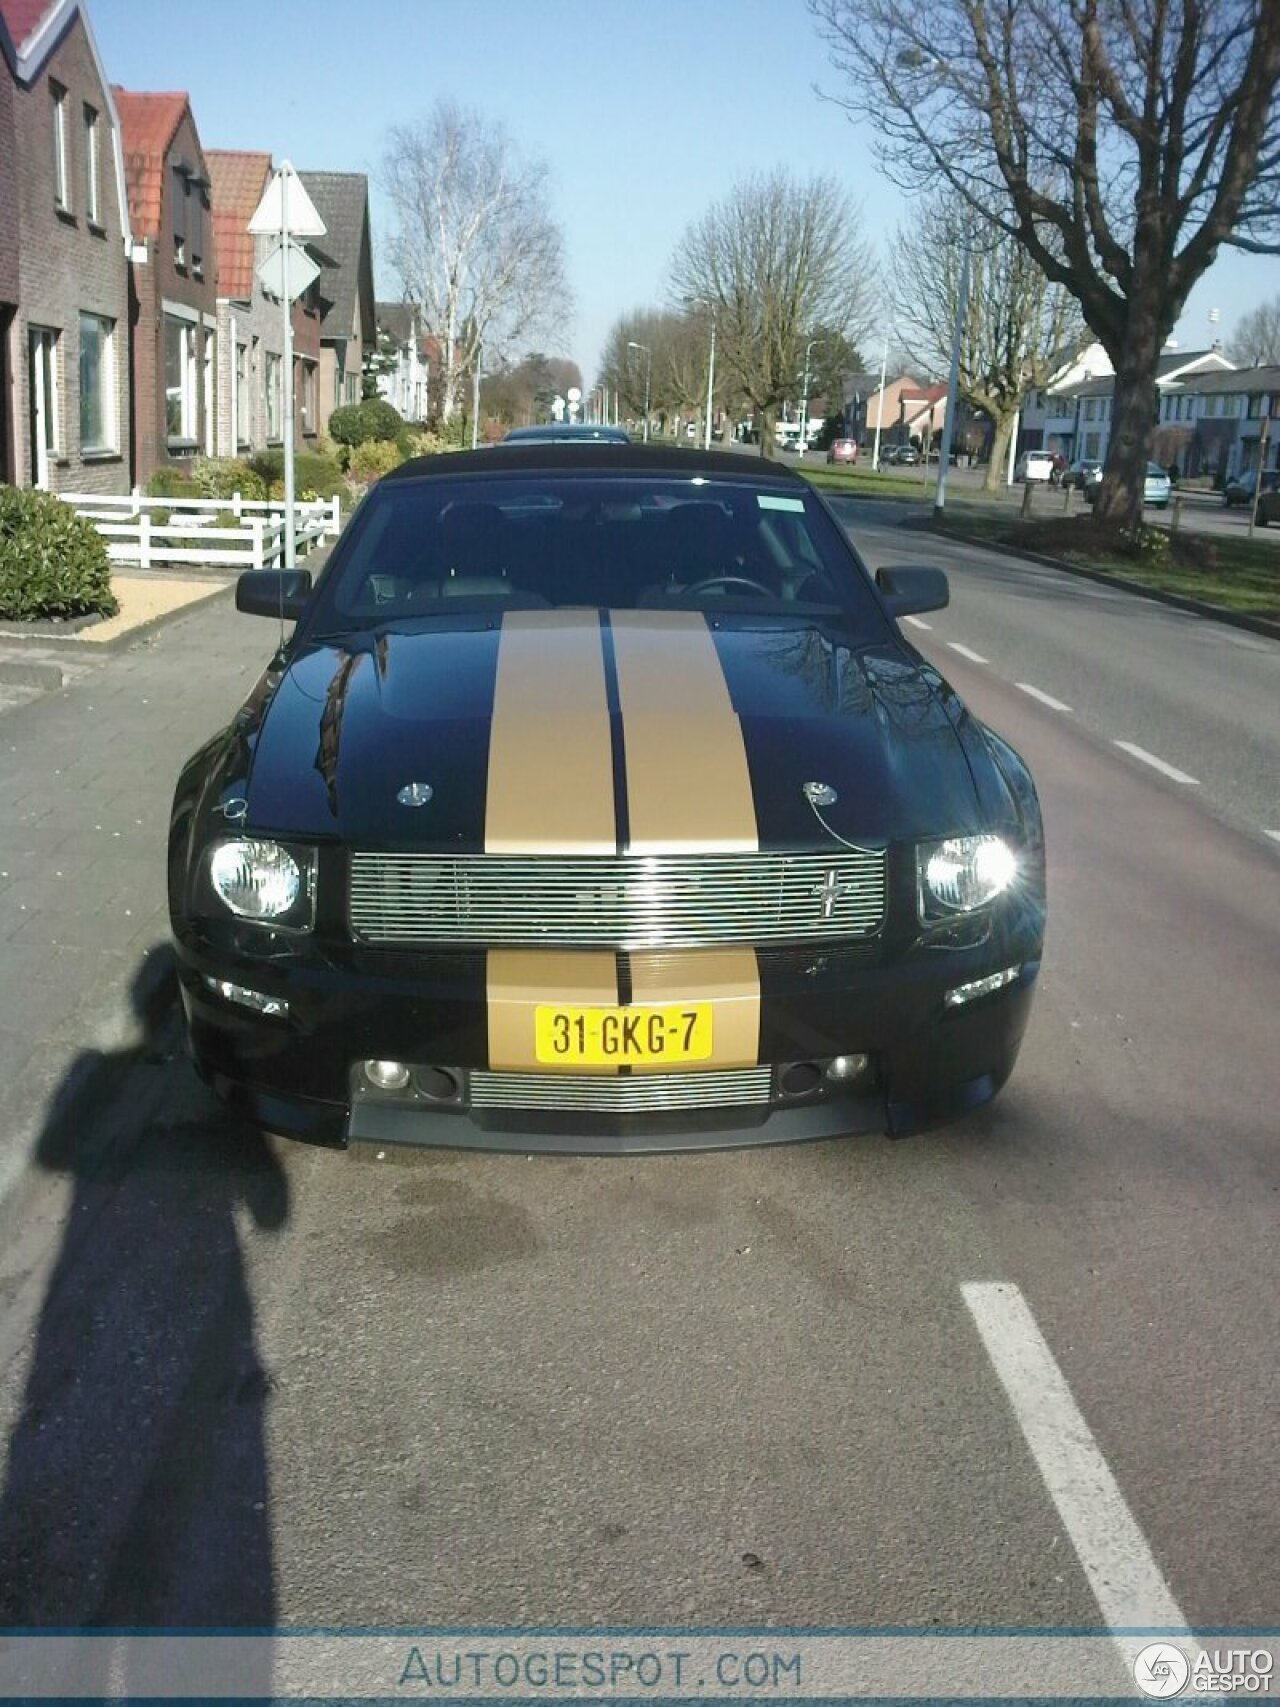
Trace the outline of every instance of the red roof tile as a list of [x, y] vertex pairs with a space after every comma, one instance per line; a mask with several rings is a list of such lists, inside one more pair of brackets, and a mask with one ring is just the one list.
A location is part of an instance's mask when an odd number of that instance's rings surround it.
[[211, 181], [211, 196], [217, 260], [217, 296], [247, 301], [252, 296], [255, 254], [254, 239], [247, 228], [273, 169], [271, 154], [252, 151], [209, 150], [204, 154]]
[[21, 50], [51, 7], [55, 0], [0, 0], [0, 13], [15, 49]]
[[188, 97], [184, 92], [161, 93], [136, 93], [113, 85], [113, 93], [120, 118], [125, 158], [125, 173], [131, 223], [135, 237], [155, 237], [160, 236], [164, 160], [178, 126], [188, 107]]

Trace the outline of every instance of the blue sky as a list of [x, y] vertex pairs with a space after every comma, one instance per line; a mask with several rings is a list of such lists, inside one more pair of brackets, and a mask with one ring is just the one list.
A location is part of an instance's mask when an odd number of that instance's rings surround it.
[[[414, 119], [443, 94], [501, 119], [522, 151], [540, 155], [550, 166], [553, 206], [567, 237], [567, 268], [577, 307], [561, 352], [577, 359], [589, 384], [609, 325], [624, 310], [665, 300], [667, 263], [683, 229], [740, 175], [785, 164], [798, 175], [830, 171], [850, 190], [883, 254], [906, 207], [901, 193], [878, 174], [865, 134], [837, 106], [819, 101], [812, 86], [839, 87], [803, 0], [367, 0], [364, 5], [322, 0], [221, 0], [199, 15], [155, 0], [90, 0], [94, 27], [111, 79], [133, 89], [187, 89], [205, 146], [266, 149], [300, 167], [376, 172], [387, 125]], [[1280, 291], [1280, 260], [1225, 254], [1193, 292], [1175, 335], [1186, 348], [1212, 341], [1208, 310], [1218, 307], [1224, 335], [1244, 312]], [[378, 254], [382, 207], [375, 185], [373, 203], [378, 295], [399, 294]]]

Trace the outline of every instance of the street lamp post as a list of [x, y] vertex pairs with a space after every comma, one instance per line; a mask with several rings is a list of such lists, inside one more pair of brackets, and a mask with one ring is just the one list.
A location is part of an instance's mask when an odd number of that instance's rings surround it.
[[799, 455], [803, 457], [807, 448], [808, 418], [808, 395], [810, 379], [810, 357], [813, 347], [821, 345], [822, 339], [815, 338], [809, 340], [806, 345], [802, 392], [800, 430], [798, 445]]
[[876, 471], [879, 467], [881, 430], [887, 372], [887, 362], [889, 346], [890, 332], [886, 330], [879, 389], [877, 396], [877, 419], [874, 438], [872, 470]]
[[712, 418], [716, 339], [716, 320], [713, 312], [711, 323], [709, 364], [704, 428], [704, 449], [709, 451], [712, 441]]
[[628, 340], [627, 349], [636, 349], [646, 354], [646, 373], [644, 415], [643, 441], [646, 445], [649, 441], [650, 423], [651, 374], [652, 356], [651, 350], [643, 344], [632, 340]]
[[472, 419], [471, 448], [477, 449], [479, 441], [480, 386], [482, 359], [482, 347], [477, 345], [475, 356], [473, 375]]

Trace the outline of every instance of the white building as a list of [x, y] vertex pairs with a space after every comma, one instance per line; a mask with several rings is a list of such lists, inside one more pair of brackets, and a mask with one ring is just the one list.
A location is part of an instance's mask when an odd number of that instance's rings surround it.
[[424, 351], [424, 338], [416, 305], [406, 302], [395, 303], [379, 302], [375, 304], [379, 369], [376, 378], [378, 395], [393, 405], [405, 420], [417, 423], [426, 422], [429, 397], [428, 367]]

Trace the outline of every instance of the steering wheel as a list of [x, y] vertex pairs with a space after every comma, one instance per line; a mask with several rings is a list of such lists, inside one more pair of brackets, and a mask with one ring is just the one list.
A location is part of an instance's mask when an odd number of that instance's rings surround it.
[[730, 574], [707, 577], [682, 589], [684, 594], [698, 594], [714, 587], [733, 586], [745, 587], [767, 598], [773, 598], [774, 594], [759, 582], [740, 575]]

